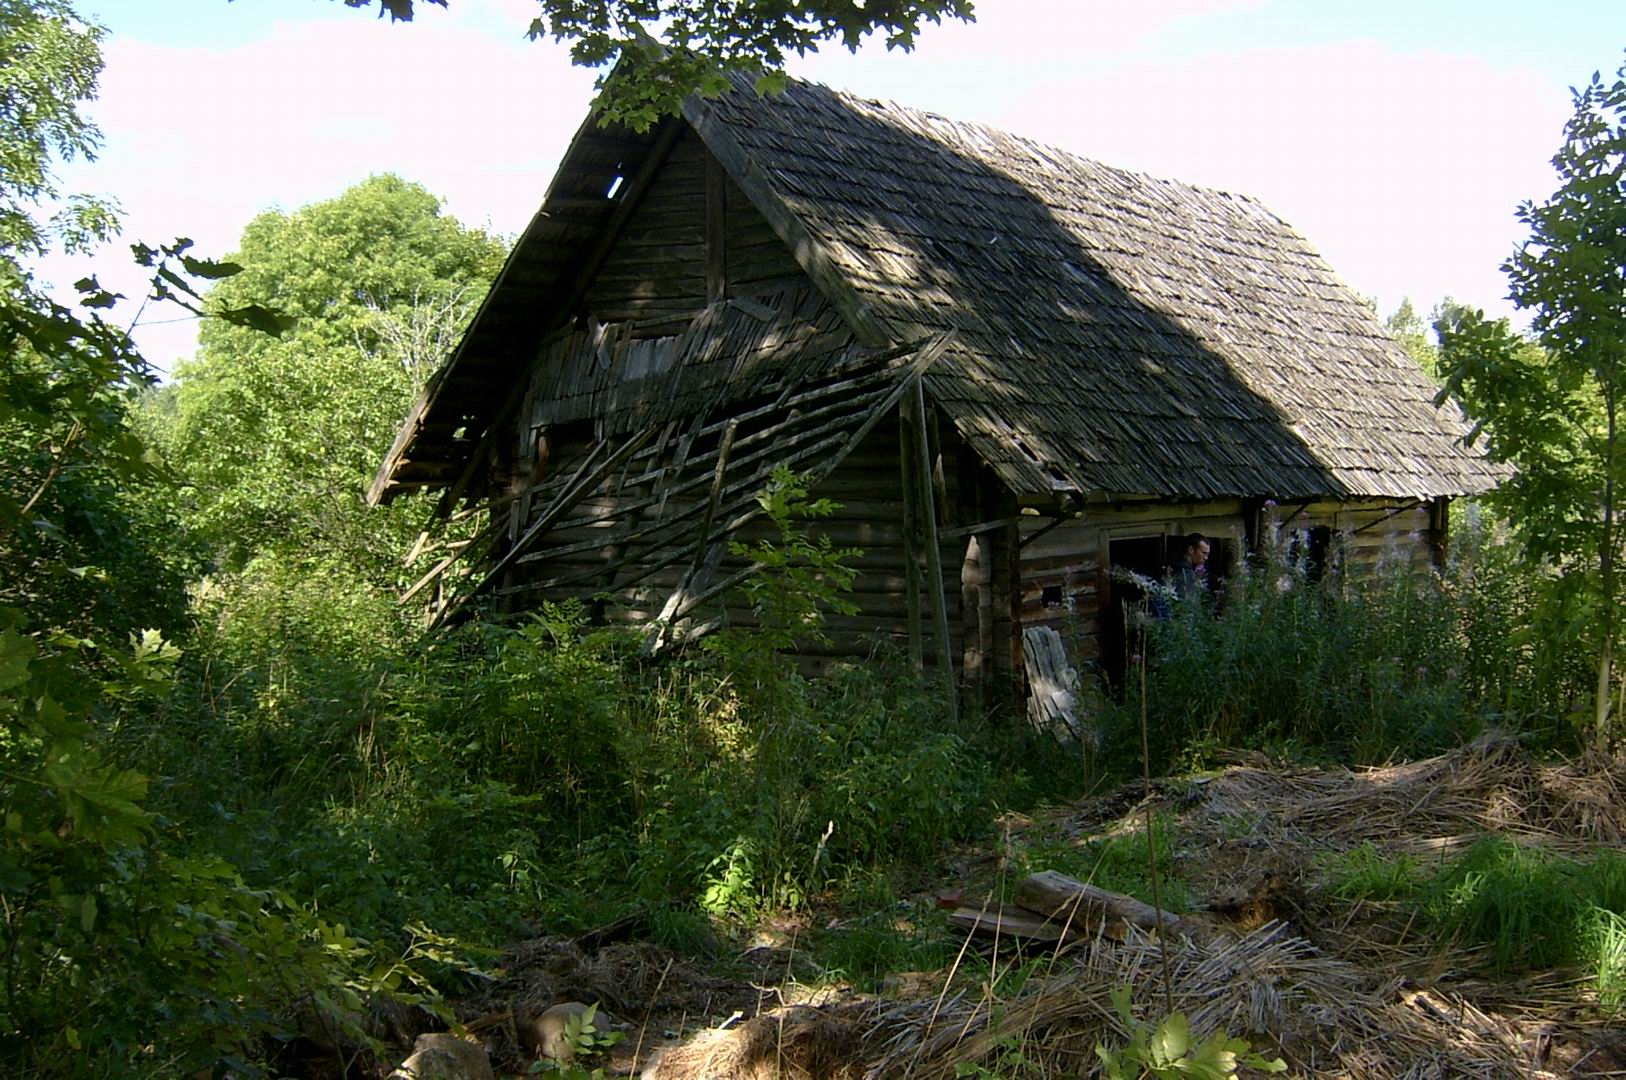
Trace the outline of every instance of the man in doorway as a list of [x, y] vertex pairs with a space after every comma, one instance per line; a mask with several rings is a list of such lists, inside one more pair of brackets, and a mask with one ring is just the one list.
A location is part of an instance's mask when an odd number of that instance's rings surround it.
[[1210, 552], [1210, 543], [1201, 533], [1191, 533], [1184, 537], [1182, 554], [1170, 568], [1170, 576], [1176, 597], [1183, 601], [1199, 598], [1206, 587], [1206, 565]]

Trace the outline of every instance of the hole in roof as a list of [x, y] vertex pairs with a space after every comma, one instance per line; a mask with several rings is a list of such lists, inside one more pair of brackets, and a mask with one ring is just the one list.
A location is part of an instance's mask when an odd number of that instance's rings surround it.
[[622, 187], [624, 182], [624, 176], [620, 175], [616, 175], [609, 186], [606, 192], [606, 197], [614, 199]]

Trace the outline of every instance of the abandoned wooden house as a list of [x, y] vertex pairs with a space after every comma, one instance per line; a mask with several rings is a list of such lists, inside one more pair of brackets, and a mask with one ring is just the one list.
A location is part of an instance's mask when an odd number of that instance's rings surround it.
[[1437, 559], [1445, 542], [1447, 500], [1490, 488], [1499, 471], [1461, 443], [1461, 418], [1433, 405], [1434, 386], [1301, 237], [1253, 199], [1128, 173], [993, 130], [795, 82], [779, 97], [738, 89], [642, 133], [586, 122], [462, 342], [406, 419], [375, 480], [372, 500], [439, 488], [438, 520], [491, 510], [486, 532], [449, 550], [418, 586], [439, 589], [441, 615], [480, 592], [511, 609], [576, 596], [602, 620], [651, 624], [656, 642], [688, 639], [739, 613], [736, 586], [757, 568], [727, 545], [767, 534], [755, 496], [776, 464], [799, 470], [842, 508], [815, 529], [857, 549], [856, 615], [831, 618], [832, 643], [807, 647], [810, 657], [856, 655], [886, 636], [908, 644], [968, 688], [1023, 681], [1024, 652], [1063, 641], [1074, 664], [1111, 658], [1117, 566], [1158, 573], [1174, 553], [1170, 539], [1195, 530], [1214, 537], [1216, 576], [1275, 519], [1322, 548], [1336, 536], [1348, 562]]

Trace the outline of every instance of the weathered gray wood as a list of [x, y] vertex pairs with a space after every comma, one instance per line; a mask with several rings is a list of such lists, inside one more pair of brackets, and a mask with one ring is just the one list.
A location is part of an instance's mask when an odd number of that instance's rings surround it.
[[558, 323], [571, 317], [594, 282], [629, 219], [640, 204], [685, 126], [676, 118], [668, 120], [652, 147], [642, 160], [638, 173], [627, 185], [597, 241], [584, 260], [561, 306], [556, 309]]
[[1023, 655], [1029, 690], [1027, 706], [1030, 721], [1037, 730], [1069, 740], [1081, 741], [1084, 736], [1076, 692], [1080, 676], [1068, 659], [1062, 638], [1055, 629], [1043, 626], [1026, 626], [1023, 631]]
[[987, 911], [969, 907], [961, 907], [946, 916], [950, 925], [984, 937], [1063, 945], [1083, 939], [1081, 928], [1065, 927], [1019, 908], [997, 908]]
[[553, 505], [539, 517], [496, 563], [482, 582], [482, 586], [492, 581], [521, 555], [527, 547], [549, 527], [584, 494], [596, 487], [598, 483], [655, 433], [655, 428], [646, 428], [642, 432], [630, 437], [596, 469], [586, 477], [574, 483], [557, 497]]
[[938, 661], [944, 682], [951, 722], [957, 723], [959, 716], [959, 698], [952, 660], [952, 646], [949, 638], [946, 595], [941, 548], [936, 519], [936, 501], [931, 478], [932, 470], [931, 451], [925, 427], [926, 414], [923, 381], [917, 374], [913, 379], [912, 411], [919, 457], [919, 476], [920, 507], [927, 557], [927, 592], [930, 603], [937, 642]]
[[1031, 874], [1018, 883], [1015, 895], [1016, 903], [1055, 922], [1071, 923], [1092, 929], [1114, 918], [1143, 929], [1180, 930], [1184, 921], [1173, 913], [1155, 908], [1132, 897], [1094, 886], [1054, 871]]
[[706, 200], [706, 234], [705, 257], [706, 294], [708, 303], [720, 301], [726, 293], [726, 176], [720, 164], [714, 156], [707, 154], [705, 192]]
[[892, 343], [891, 336], [799, 216], [784, 203], [775, 184], [758, 163], [741, 149], [725, 125], [713, 120], [699, 97], [692, 97], [684, 104], [683, 115], [700, 135], [712, 153], [723, 164], [742, 191], [788, 246], [801, 267], [845, 317], [863, 342], [873, 347], [883, 347]]
[[919, 513], [913, 461], [913, 429], [909, 410], [899, 409], [899, 440], [898, 444], [902, 509], [901, 531], [905, 572], [906, 615], [911, 663], [917, 672], [924, 669], [924, 632], [920, 598], [921, 578], [916, 540]]

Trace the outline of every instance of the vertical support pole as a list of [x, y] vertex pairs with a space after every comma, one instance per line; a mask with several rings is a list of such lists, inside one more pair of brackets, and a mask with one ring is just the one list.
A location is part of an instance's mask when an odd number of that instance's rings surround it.
[[1430, 518], [1429, 541], [1432, 564], [1437, 569], [1444, 569], [1449, 552], [1449, 511], [1451, 500], [1449, 496], [1441, 496], [1431, 501], [1429, 508]]
[[915, 671], [922, 671], [924, 666], [924, 635], [920, 595], [921, 579], [916, 540], [918, 501], [916, 488], [914, 403], [912, 397], [905, 397], [898, 412], [899, 422], [898, 439], [903, 507], [902, 533], [906, 603], [910, 657]]
[[927, 592], [931, 606], [937, 645], [937, 658], [941, 671], [952, 721], [957, 724], [959, 719], [959, 700], [948, 628], [946, 596], [932, 476], [933, 472], [930, 445], [926, 429], [926, 412], [922, 379], [917, 375], [914, 382], [912, 400], [916, 431], [921, 495], [921, 514], [923, 519], [928, 569]]
[[708, 303], [714, 303], [724, 298], [726, 294], [726, 177], [720, 162], [708, 152], [706, 162], [706, 271]]

